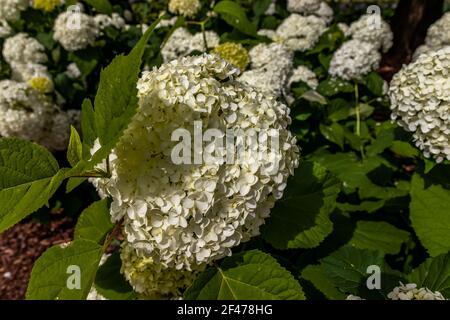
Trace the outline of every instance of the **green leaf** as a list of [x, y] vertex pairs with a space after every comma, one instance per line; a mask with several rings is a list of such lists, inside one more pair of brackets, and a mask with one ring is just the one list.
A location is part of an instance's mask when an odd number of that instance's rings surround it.
[[253, 4], [252, 8], [255, 16], [258, 17], [264, 14], [272, 3], [272, 0], [260, 0], [258, 1], [254, 1]]
[[438, 256], [434, 258], [429, 258], [417, 268], [408, 276], [408, 280], [412, 283], [416, 283], [420, 287], [426, 287], [433, 291], [437, 291], [441, 292], [446, 299], [450, 299], [450, 253], [446, 253]]
[[387, 254], [396, 254], [401, 250], [401, 245], [407, 241], [410, 236], [408, 232], [399, 229], [385, 222], [359, 221], [358, 222], [352, 238], [349, 243], [351, 245], [357, 248], [363, 249], [378, 250], [382, 251]]
[[82, 119], [83, 143], [85, 144], [83, 153], [85, 159], [90, 156], [88, 150], [92, 148], [96, 138], [99, 138], [101, 147], [89, 161], [81, 161], [71, 173], [75, 174], [92, 168], [108, 156], [125, 130], [135, 113], [138, 106], [137, 90], [136, 85], [139, 76], [142, 59], [147, 42], [153, 31], [161, 19], [160, 18], [152, 24], [133, 49], [128, 56], [121, 55], [117, 56], [106, 69], [102, 70], [98, 89], [93, 108], [89, 100], [85, 100], [83, 104], [83, 114]]
[[94, 203], [83, 211], [78, 220], [75, 230], [75, 239], [81, 239], [90, 240], [98, 243], [102, 245], [106, 236], [112, 229], [114, 225], [111, 221], [109, 211], [108, 202], [107, 198]]
[[322, 260], [324, 273], [328, 277], [335, 287], [339, 288], [342, 292], [358, 295], [361, 291], [365, 291], [366, 287], [366, 280], [371, 275], [367, 273], [367, 268], [372, 265], [379, 266], [381, 269], [384, 264], [384, 257], [382, 253], [378, 251], [364, 250], [359, 249], [348, 246], [345, 246]]
[[413, 175], [411, 187], [410, 217], [413, 227], [422, 244], [428, 251], [431, 256], [436, 256], [440, 254], [447, 253], [450, 249], [450, 216], [449, 212], [450, 196], [450, 190], [445, 189], [439, 185], [435, 185], [425, 188], [425, 183], [422, 177], [417, 174]]
[[348, 93], [353, 92], [354, 90], [354, 86], [350, 83], [346, 81], [338, 79], [328, 78], [320, 83], [317, 89], [318, 92], [323, 95], [327, 97], [333, 96], [341, 92]]
[[300, 300], [305, 298], [301, 287], [295, 279], [287, 270], [280, 266], [276, 260], [269, 255], [258, 250], [252, 250], [237, 254], [223, 260], [219, 267], [209, 268], [201, 274], [199, 276], [194, 283], [185, 293], [185, 299], [198, 300]]
[[[370, 105], [366, 103], [360, 103], [358, 106], [361, 119], [363, 119], [367, 118], [372, 115], [373, 111], [376, 109]], [[354, 109], [351, 109], [350, 114], [352, 116], [356, 116], [356, 108], [352, 108]]]
[[409, 158], [413, 158], [419, 155], [419, 153], [418, 149], [414, 148], [410, 143], [403, 141], [393, 141], [392, 145], [390, 149], [394, 153], [403, 157]]
[[82, 160], [82, 145], [80, 137], [76, 129], [72, 126], [71, 127], [71, 133], [67, 154], [67, 158], [71, 166], [75, 166], [78, 162]]
[[111, 14], [113, 10], [113, 8], [109, 0], [85, 0], [85, 2], [89, 4], [97, 10], [98, 12], [106, 14]]
[[325, 124], [320, 124], [320, 131], [325, 138], [330, 141], [337, 144], [342, 150], [344, 147], [344, 131], [343, 127], [339, 124], [335, 122], [336, 123], [333, 123], [329, 126], [323, 125]]
[[308, 90], [301, 95], [301, 98], [306, 100], [310, 102], [314, 102], [318, 103], [322, 105], [326, 105], [328, 100], [316, 91], [314, 90]]
[[374, 95], [379, 96], [383, 96], [383, 89], [385, 81], [381, 77], [377, 72], [371, 72], [366, 78], [366, 85], [367, 87]]
[[301, 276], [304, 279], [311, 282], [314, 286], [314, 287], [325, 295], [325, 297], [331, 300], [344, 300], [347, 296], [334, 287], [332, 283], [331, 284], [329, 280], [324, 273], [324, 269], [322, 265], [309, 265], [302, 271]]
[[44, 206], [62, 182], [65, 176], [65, 170], [60, 170], [57, 162], [53, 156], [44, 148], [33, 143], [13, 138], [0, 139], [0, 232], [2, 232], [32, 213]]
[[130, 300], [135, 298], [136, 294], [133, 289], [123, 276], [120, 271], [121, 270], [122, 262], [120, 258], [120, 254], [116, 252], [109, 257], [104, 264], [100, 266], [97, 272], [94, 285], [98, 293], [104, 297], [109, 300]]
[[328, 117], [331, 121], [335, 122], [347, 119], [350, 115], [350, 106], [349, 102], [343, 99], [339, 98], [335, 99], [334, 99], [329, 102], [328, 113]]
[[[82, 300], [86, 298], [92, 285], [103, 251], [101, 246], [94, 242], [85, 240], [76, 240], [66, 247], [63, 247], [59, 245], [51, 247], [38, 259], [34, 265], [26, 294], [26, 298], [30, 300]], [[80, 275], [79, 282], [80, 286], [77, 288], [75, 278]]]
[[232, 1], [224, 0], [216, 4], [213, 10], [220, 15], [223, 20], [246, 35], [255, 36], [257, 31], [255, 26], [248, 20], [245, 10], [237, 3]]
[[380, 200], [378, 201], [362, 201], [361, 203], [357, 204], [341, 203], [337, 203], [337, 208], [344, 212], [360, 212], [371, 213], [376, 211], [380, 209], [385, 205], [385, 201], [384, 200]]
[[276, 202], [275, 206], [265, 224], [261, 229], [262, 237], [273, 246], [278, 249], [308, 248], [312, 248], [320, 244], [332, 230], [332, 223], [328, 217], [334, 209], [337, 195], [340, 190], [340, 184], [325, 168], [316, 163], [308, 162], [303, 162], [288, 183], [288, 187], [283, 198]]
[[100, 58], [99, 53], [95, 48], [89, 48], [87, 49], [81, 50], [73, 52], [70, 52], [68, 56], [68, 60], [74, 62], [80, 70], [82, 77], [86, 77], [94, 71], [98, 64]]

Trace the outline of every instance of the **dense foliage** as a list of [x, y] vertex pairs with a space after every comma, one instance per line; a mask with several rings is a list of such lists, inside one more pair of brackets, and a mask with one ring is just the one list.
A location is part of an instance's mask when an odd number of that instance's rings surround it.
[[[7, 4], [0, 0], [0, 46], [4, 52], [0, 64], [0, 165], [0, 233], [29, 216], [44, 220], [51, 207], [63, 207], [66, 213], [78, 218], [74, 240], [69, 244], [52, 247], [41, 256], [34, 266], [26, 297], [30, 299], [125, 299], [148, 298], [224, 299], [434, 299], [450, 299], [450, 63], [449, 43], [430, 32], [428, 40], [435, 44], [396, 75], [390, 87], [377, 72], [383, 55], [392, 45], [393, 37], [387, 22], [396, 8], [390, 1], [380, 3], [383, 20], [379, 29], [368, 31], [367, 4], [350, 5], [312, 1], [239, 0], [235, 1], [133, 1], [83, 0], [85, 27], [76, 36], [64, 29], [66, 9], [77, 1], [38, 1], [20, 8], [15, 16], [7, 16]], [[205, 128], [255, 127], [281, 130], [283, 151], [280, 169], [275, 174], [264, 174], [259, 167], [244, 176], [245, 165], [175, 167], [154, 156], [167, 154], [171, 130], [191, 124], [195, 120], [201, 120]], [[69, 266], [77, 266], [81, 271], [81, 285], [75, 290], [67, 285]], [[381, 287], [371, 290], [365, 282], [374, 272], [373, 266], [379, 267]], [[27, 49], [18, 57], [18, 49], [7, 41], [19, 34]], [[29, 131], [35, 113], [51, 124]], [[81, 109], [81, 115], [59, 121], [56, 116]], [[69, 145], [64, 155], [49, 139]], [[448, 13], [433, 30], [447, 22]], [[59, 127], [46, 132], [55, 122]], [[54, 154], [35, 143], [48, 147]], [[16, 117], [18, 108], [24, 113]], [[28, 72], [31, 59], [34, 67]]]

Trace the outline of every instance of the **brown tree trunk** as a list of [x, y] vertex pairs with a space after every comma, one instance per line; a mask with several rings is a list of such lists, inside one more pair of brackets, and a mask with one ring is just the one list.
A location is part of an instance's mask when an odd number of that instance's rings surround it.
[[383, 57], [382, 67], [379, 72], [384, 76], [386, 80], [390, 80], [395, 73], [400, 69], [403, 64], [409, 63], [416, 48], [424, 42], [429, 26], [441, 17], [443, 13], [443, 6], [444, 0], [400, 0], [393, 18], [391, 22], [391, 27], [394, 34], [394, 44], [390, 51]]

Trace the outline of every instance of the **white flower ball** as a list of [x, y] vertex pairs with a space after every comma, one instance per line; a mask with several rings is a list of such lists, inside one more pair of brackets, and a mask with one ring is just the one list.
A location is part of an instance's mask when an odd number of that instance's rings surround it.
[[17, 21], [20, 17], [20, 13], [26, 9], [29, 5], [29, 1], [27, 0], [0, 0], [0, 21], [4, 20], [12, 22]]
[[[232, 248], [258, 234], [259, 228], [269, 214], [276, 200], [282, 196], [287, 179], [298, 165], [298, 149], [295, 138], [287, 128], [291, 121], [288, 108], [274, 99], [234, 80], [239, 70], [215, 55], [205, 55], [181, 58], [144, 73], [138, 83], [139, 109], [110, 158], [113, 177], [94, 181], [101, 195], [112, 195], [111, 215], [114, 222], [123, 219], [125, 235], [130, 245], [141, 254], [166, 268], [191, 269], [231, 254]], [[197, 143], [192, 156], [181, 163], [173, 156], [179, 154], [181, 141], [172, 141], [173, 133], [189, 134], [188, 143], [201, 130], [206, 134], [208, 129], [214, 129], [220, 139], [214, 139], [215, 143], [208, 142], [207, 138]], [[248, 143], [248, 135], [237, 139], [238, 148], [229, 145], [241, 131], [251, 131], [257, 135], [260, 143]], [[219, 157], [212, 161], [208, 160], [208, 154]], [[279, 148], [272, 142], [278, 136]], [[273, 152], [264, 153], [271, 145]], [[226, 133], [228, 143], [223, 142]], [[233, 154], [232, 150], [240, 150]]]
[[273, 43], [269, 44], [261, 43], [252, 48], [249, 52], [249, 54], [251, 65], [251, 69], [242, 73], [238, 80], [248, 85], [250, 85], [256, 88], [260, 91], [278, 97], [285, 95], [286, 87], [288, 76], [293, 67], [293, 52], [283, 45], [278, 43]]
[[293, 51], [306, 51], [312, 49], [316, 44], [320, 37], [327, 29], [326, 22], [322, 19], [312, 15], [310, 16], [302, 16], [298, 14], [292, 14], [284, 20], [276, 30], [276, 37], [275, 41], [281, 42]]
[[181, 15], [187, 17], [194, 17], [201, 8], [201, 2], [198, 0], [169, 0], [168, 8], [171, 13]]
[[301, 65], [296, 68], [293, 71], [288, 81], [288, 87], [290, 88], [292, 84], [296, 82], [301, 81], [307, 84], [310, 88], [315, 89], [318, 87], [319, 83], [318, 79], [315, 73], [307, 67], [302, 65]]
[[378, 68], [381, 60], [381, 55], [375, 45], [370, 43], [357, 40], [351, 40], [344, 43], [334, 54], [330, 63], [329, 72], [330, 75], [346, 80], [358, 80], [372, 71]]
[[5, 60], [10, 64], [38, 64], [47, 62], [47, 58], [44, 46], [35, 39], [25, 33], [20, 33], [6, 39], [3, 46], [3, 56]]
[[390, 85], [389, 94], [391, 102], [392, 118], [407, 130], [413, 132], [416, 146], [421, 149], [426, 157], [433, 157], [437, 162], [441, 162], [445, 159], [450, 160], [450, 47], [448, 46], [440, 50], [420, 55], [415, 62], [403, 67], [394, 77]]
[[60, 14], [56, 19], [54, 25], [54, 34], [53, 36], [54, 40], [59, 42], [66, 51], [75, 51], [84, 49], [94, 44], [96, 38], [99, 34], [99, 27], [93, 17], [80, 12], [71, 12], [67, 11]]
[[353, 39], [361, 41], [370, 43], [375, 46], [377, 50], [381, 49], [383, 53], [386, 52], [392, 47], [393, 43], [393, 34], [388, 23], [381, 19], [381, 17], [379, 21], [374, 19], [373, 15], [367, 14], [362, 16], [356, 21], [351, 24], [349, 29], [347, 35], [350, 35]]
[[425, 40], [426, 45], [433, 47], [441, 47], [445, 46], [450, 45], [450, 12], [447, 12], [437, 21], [428, 29], [427, 36]]

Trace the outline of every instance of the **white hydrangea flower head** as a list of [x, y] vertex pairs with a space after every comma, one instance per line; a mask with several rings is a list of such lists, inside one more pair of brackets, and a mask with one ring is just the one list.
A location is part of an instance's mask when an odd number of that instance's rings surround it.
[[184, 16], [187, 17], [194, 17], [201, 8], [201, 2], [198, 0], [169, 0], [168, 8], [171, 13]]
[[48, 116], [53, 110], [52, 106], [49, 101], [45, 99], [35, 91], [30, 89], [26, 83], [21, 83], [11, 80], [2, 80], [0, 83], [0, 135], [6, 137], [17, 137], [38, 142], [44, 138], [45, 128], [49, 125], [50, 119]]
[[288, 0], [287, 3], [287, 10], [292, 13], [308, 14], [312, 14], [314, 12], [319, 10], [322, 2], [322, 0]]
[[112, 15], [111, 16], [104, 14], [97, 14], [94, 18], [94, 20], [97, 25], [98, 30], [102, 31], [106, 28], [109, 27], [113, 27], [118, 30], [122, 30], [126, 28], [126, 23], [124, 19], [117, 13], [112, 13]]
[[303, 16], [294, 13], [285, 19], [276, 30], [276, 39], [272, 39], [281, 42], [293, 51], [306, 51], [313, 48], [316, 44], [320, 37], [327, 29], [326, 22], [322, 19], [313, 15], [307, 16]]
[[44, 46], [32, 37], [25, 33], [19, 33], [15, 35], [6, 39], [3, 46], [3, 56], [5, 60], [10, 64], [38, 64], [47, 62], [47, 58]]
[[34, 78], [46, 78], [52, 81], [52, 78], [48, 71], [47, 67], [43, 65], [35, 63], [19, 64], [21, 63], [12, 63], [11, 66], [11, 79], [16, 81], [23, 82], [27, 82]]
[[404, 284], [400, 282], [400, 286], [396, 287], [388, 294], [388, 298], [392, 300], [446, 300], [439, 291], [434, 292], [426, 288], [417, 288], [417, 284], [412, 283]]
[[183, 57], [188, 55], [194, 51], [198, 51], [202, 52], [215, 47], [219, 45], [220, 39], [217, 33], [213, 31], [205, 31], [206, 44], [209, 47], [205, 49], [205, 45], [203, 36], [204, 35], [200, 32], [193, 35], [185, 28], [181, 27], [175, 30], [162, 49], [161, 53], [164, 62], [168, 62], [178, 58]]
[[334, 16], [334, 12], [333, 10], [326, 2], [322, 1], [320, 5], [319, 9], [311, 13], [321, 18], [322, 19], [328, 24], [332, 22]]
[[179, 270], [172, 268], [166, 268], [160, 264], [155, 263], [153, 259], [141, 254], [128, 244], [124, 243], [121, 250], [122, 267], [121, 271], [126, 279], [137, 293], [141, 294], [146, 299], [176, 299], [181, 298], [183, 293], [194, 281], [199, 272], [205, 269], [205, 265], [197, 266], [194, 271], [186, 270]]
[[428, 29], [427, 36], [425, 40], [426, 45], [433, 47], [441, 47], [445, 46], [450, 45], [450, 12], [447, 12], [437, 21]]
[[0, 20], [4, 20], [12, 22], [17, 21], [20, 17], [20, 12], [26, 10], [29, 5], [29, 0], [0, 0]]
[[242, 73], [238, 80], [256, 88], [260, 91], [278, 97], [286, 95], [286, 86], [289, 74], [293, 67], [293, 52], [283, 45], [278, 43], [267, 44], [261, 43], [253, 47], [249, 52], [250, 60], [252, 69]]
[[318, 87], [319, 83], [317, 76], [314, 72], [307, 67], [302, 65], [301, 65], [296, 68], [293, 71], [288, 81], [288, 87], [290, 88], [293, 83], [296, 82], [301, 81], [307, 84], [310, 88], [315, 89]]
[[[17, 82], [12, 80], [2, 80], [0, 83], [0, 135], [6, 137], [16, 137], [36, 142], [43, 145], [52, 150], [63, 150], [67, 145], [70, 134], [70, 125], [75, 124], [75, 120], [79, 119], [79, 111], [62, 112], [53, 104], [49, 98], [43, 95], [36, 90], [31, 89], [26, 83]], [[69, 123], [68, 119], [74, 121]]]
[[381, 49], [383, 53], [386, 52], [392, 47], [393, 43], [393, 34], [390, 27], [388, 23], [382, 19], [379, 26], [375, 26], [372, 24], [373, 18], [371, 14], [365, 14], [367, 15], [362, 15], [359, 19], [351, 24], [348, 33], [353, 39], [362, 41], [370, 43], [375, 46], [377, 50]]
[[169, 27], [174, 26], [179, 17], [175, 16], [169, 19], [162, 19], [158, 24], [155, 29], [163, 28], [165, 27]]
[[450, 160], [450, 45], [438, 51], [420, 55], [415, 62], [403, 67], [394, 77], [390, 85], [389, 94], [391, 102], [392, 118], [404, 128], [413, 133], [416, 146], [421, 149], [426, 157], [433, 157], [437, 162], [441, 162], [445, 159]]
[[351, 40], [344, 43], [333, 55], [328, 72], [331, 75], [346, 80], [358, 80], [372, 71], [378, 68], [381, 60], [381, 55], [373, 44], [356, 40]]
[[73, 12], [67, 11], [62, 13], [56, 18], [53, 29], [54, 33], [53, 37], [55, 41], [59, 42], [64, 49], [68, 51], [75, 51], [84, 49], [94, 44], [96, 38], [99, 34], [100, 30], [94, 18], [82, 12]]
[[[234, 80], [239, 70], [215, 55], [205, 55], [179, 58], [143, 74], [138, 83], [139, 107], [136, 114], [110, 159], [112, 178], [96, 180], [95, 184], [102, 195], [111, 195], [113, 199], [111, 210], [112, 219], [117, 221], [123, 218], [124, 230], [128, 243], [143, 256], [153, 259], [154, 263], [169, 268], [194, 270], [198, 266], [231, 254], [231, 249], [259, 233], [259, 228], [269, 214], [274, 202], [282, 196], [288, 178], [298, 164], [298, 149], [295, 138], [287, 128], [290, 123], [289, 108], [274, 99]], [[171, 140], [174, 131], [183, 128], [194, 136], [194, 122], [200, 123], [202, 129], [214, 128], [221, 132], [245, 130], [250, 129], [261, 133], [260, 141], [266, 141], [278, 133], [280, 149], [277, 155], [271, 154], [260, 158], [254, 150], [259, 144], [245, 144], [242, 161], [202, 161], [198, 164], [175, 164], [171, 153], [180, 142]], [[206, 147], [208, 154], [218, 153], [224, 155], [227, 151], [213, 144], [203, 142], [202, 147]], [[275, 164], [278, 169], [267, 173], [268, 168]]]

